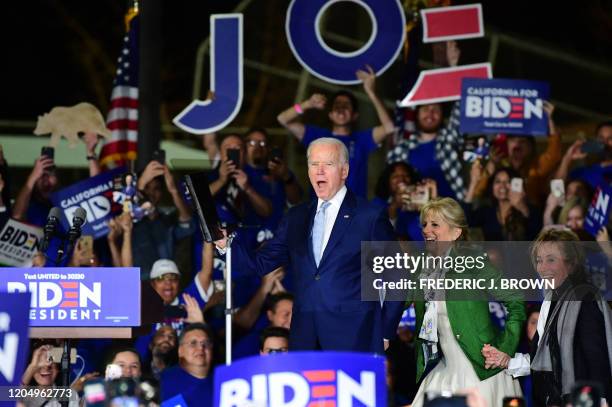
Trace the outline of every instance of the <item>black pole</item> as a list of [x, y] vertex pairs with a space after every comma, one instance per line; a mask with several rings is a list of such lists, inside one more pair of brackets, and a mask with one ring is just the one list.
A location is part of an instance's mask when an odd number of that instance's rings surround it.
[[[70, 340], [65, 338], [63, 345], [63, 351], [61, 361], [62, 385], [65, 389], [70, 387]], [[69, 404], [69, 400], [61, 400], [59, 404], [63, 407], [67, 407]]]
[[139, 42], [139, 116], [137, 170], [142, 170], [150, 160], [154, 151], [159, 148], [161, 136], [161, 123], [159, 115], [161, 102], [161, 27], [162, 4], [160, 0], [139, 0], [140, 35]]

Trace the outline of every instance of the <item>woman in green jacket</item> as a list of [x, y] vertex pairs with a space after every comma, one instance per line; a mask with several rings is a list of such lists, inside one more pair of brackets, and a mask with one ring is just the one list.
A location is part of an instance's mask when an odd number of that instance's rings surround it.
[[[415, 300], [417, 337], [416, 341], [417, 361], [417, 379], [422, 381], [412, 405], [416, 407], [421, 407], [427, 398], [458, 391], [467, 388], [476, 388], [492, 407], [499, 406], [503, 398], [522, 395], [518, 380], [502, 373], [502, 368], [496, 364], [486, 364], [481, 351], [486, 344], [493, 345], [510, 355], [515, 355], [525, 317], [524, 303], [509, 295], [503, 302], [508, 311], [505, 328], [502, 332], [491, 322], [487, 300], [466, 299], [463, 291], [463, 300], [453, 299], [453, 292], [442, 293], [444, 299], [440, 300], [441, 291], [425, 290]], [[461, 249], [451, 248], [454, 244], [448, 243], [444, 249], [440, 243], [467, 240], [467, 221], [461, 206], [451, 198], [433, 199], [421, 209], [422, 232], [429, 250], [439, 251], [434, 255], [456, 257]], [[450, 279], [459, 277], [466, 278], [470, 272], [460, 273], [456, 270], [439, 269], [433, 270], [422, 270], [420, 277]], [[476, 270], [477, 277], [487, 280], [498, 278], [500, 274], [486, 261], [484, 267]], [[496, 292], [498, 298], [505, 293]]]

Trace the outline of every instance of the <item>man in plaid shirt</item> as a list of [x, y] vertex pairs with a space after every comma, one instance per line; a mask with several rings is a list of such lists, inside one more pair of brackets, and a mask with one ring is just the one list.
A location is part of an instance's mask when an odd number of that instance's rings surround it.
[[[459, 157], [463, 142], [463, 137], [459, 131], [460, 103], [455, 101], [447, 126], [443, 127], [441, 104], [431, 104], [419, 106], [416, 113], [417, 131], [410, 135], [408, 139], [403, 140], [388, 152], [387, 159], [388, 164], [400, 161], [409, 163], [419, 174], [423, 178], [429, 178], [435, 180], [437, 184], [438, 195], [463, 200], [465, 193], [465, 185], [461, 175], [462, 169], [462, 162]], [[455, 41], [448, 41], [447, 46], [447, 61], [450, 66], [456, 66], [459, 60], [460, 52]]]

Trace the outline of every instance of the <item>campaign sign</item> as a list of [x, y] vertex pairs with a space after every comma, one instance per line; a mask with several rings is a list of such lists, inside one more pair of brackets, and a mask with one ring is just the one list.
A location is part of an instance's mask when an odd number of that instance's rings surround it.
[[13, 219], [9, 219], [0, 233], [0, 264], [8, 266], [28, 266], [32, 259], [39, 249], [39, 244], [43, 236], [43, 232], [41, 228], [26, 224]]
[[28, 338], [28, 323], [27, 316], [29, 308], [30, 298], [30, 294], [8, 294], [0, 292], [0, 386], [20, 385], [22, 376], [26, 363], [29, 343]]
[[84, 327], [88, 326], [125, 327], [140, 325], [140, 273], [139, 268], [0, 268], [0, 292], [29, 292], [31, 296], [30, 310], [29, 314], [30, 326], [37, 327], [49, 326], [58, 327]]
[[599, 186], [596, 191], [590, 206], [588, 209], [584, 224], [585, 230], [593, 236], [596, 236], [599, 231], [605, 226], [607, 225], [610, 215], [611, 207], [612, 188]]
[[263, 405], [271, 407], [289, 406], [300, 407], [323, 405], [340, 407], [361, 406], [387, 406], [387, 394], [385, 379], [384, 358], [362, 353], [332, 352], [293, 352], [284, 354], [277, 354], [261, 357], [253, 357], [240, 360], [229, 366], [219, 367], [215, 370], [214, 385], [214, 405], [222, 407], [235, 407], [249, 405]]
[[108, 233], [107, 221], [111, 219], [113, 213], [118, 213], [120, 209], [119, 205], [112, 206], [113, 201], [112, 197], [113, 193], [113, 181], [115, 177], [123, 174], [127, 171], [123, 166], [112, 170], [103, 172], [95, 177], [89, 178], [79, 182], [52, 194], [51, 199], [52, 204], [61, 208], [64, 214], [63, 225], [67, 230], [70, 226], [74, 213], [78, 207], [82, 207], [87, 213], [87, 221], [82, 227], [82, 235], [93, 235], [95, 239], [104, 236]]
[[544, 101], [549, 99], [549, 83], [523, 80], [466, 78], [462, 80], [460, 129], [462, 133], [500, 133], [542, 135], [548, 135], [548, 119], [543, 107]]

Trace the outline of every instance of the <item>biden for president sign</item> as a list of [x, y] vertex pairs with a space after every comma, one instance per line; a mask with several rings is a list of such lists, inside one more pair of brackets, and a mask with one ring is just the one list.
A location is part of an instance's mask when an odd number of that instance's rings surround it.
[[590, 206], [587, 211], [587, 215], [584, 222], [584, 229], [593, 236], [596, 237], [599, 231], [608, 224], [610, 213], [612, 210], [612, 188], [605, 186], [599, 186], [594, 195]]
[[291, 406], [302, 407], [321, 405], [341, 407], [358, 406], [386, 406], [386, 392], [384, 358], [366, 354], [337, 352], [297, 352], [285, 354], [276, 354], [263, 357], [255, 357], [237, 361], [230, 366], [220, 367], [215, 370], [214, 406], [235, 407], [249, 405], [263, 405], [271, 407]]
[[462, 80], [460, 129], [462, 133], [500, 133], [534, 135], [548, 135], [548, 117], [544, 110], [544, 101], [549, 100], [549, 84], [541, 82], [521, 80], [469, 78]]
[[140, 273], [139, 268], [0, 268], [0, 292], [17, 293], [30, 293], [31, 297], [29, 316], [29, 325], [35, 327], [51, 326], [55, 327], [86, 326], [127, 327], [140, 325]]

